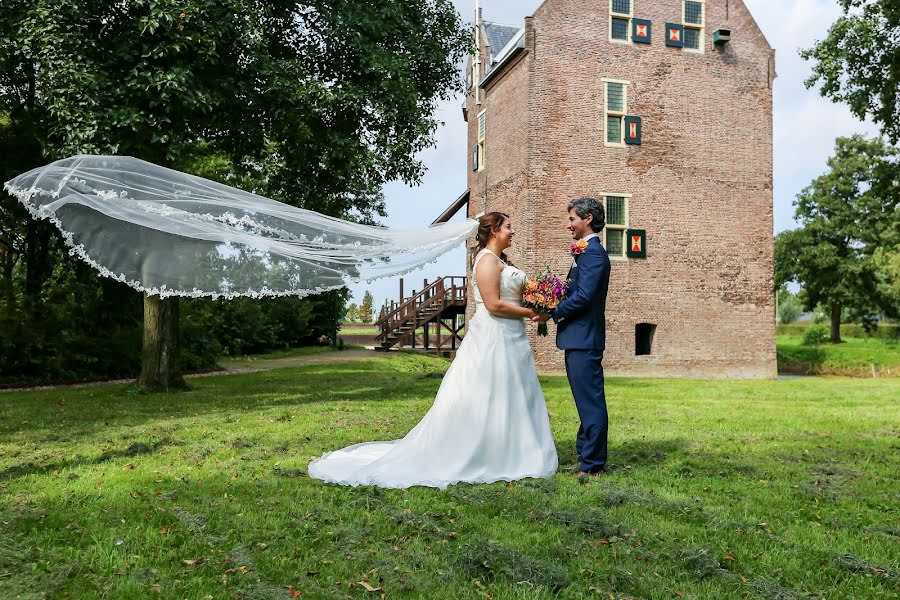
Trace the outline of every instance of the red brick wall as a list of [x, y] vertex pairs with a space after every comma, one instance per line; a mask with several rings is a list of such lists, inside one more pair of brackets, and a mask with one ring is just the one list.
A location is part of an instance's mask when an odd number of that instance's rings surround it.
[[[549, 264], [564, 275], [570, 264], [564, 207], [570, 198], [607, 192], [629, 194], [629, 227], [647, 230], [647, 258], [613, 260], [607, 311], [607, 348], [604, 362], [610, 373], [658, 376], [770, 377], [775, 375], [772, 216], [772, 82], [775, 56], [741, 0], [706, 0], [705, 54], [697, 54], [664, 46], [664, 23], [681, 23], [681, 0], [635, 0], [634, 15], [653, 21], [653, 44], [616, 44], [608, 41], [608, 0], [548, 0], [535, 12], [524, 58], [481, 93], [488, 120], [485, 170], [470, 174], [470, 216], [487, 209], [511, 212], [519, 235], [510, 257], [531, 274]], [[643, 117], [643, 145], [624, 148], [605, 147], [603, 77], [629, 81], [627, 113]], [[551, 337], [533, 340], [536, 360], [542, 370], [563, 370], [562, 356]], [[657, 324], [651, 356], [634, 356], [634, 326], [642, 321]], [[718, 27], [732, 29], [732, 41], [720, 48], [712, 45], [712, 32]], [[476, 141], [477, 112], [469, 95], [470, 148]]]

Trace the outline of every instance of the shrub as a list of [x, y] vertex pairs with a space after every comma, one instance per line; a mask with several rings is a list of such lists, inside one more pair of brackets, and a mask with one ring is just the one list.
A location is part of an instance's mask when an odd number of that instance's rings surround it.
[[803, 311], [802, 305], [796, 296], [787, 290], [782, 289], [777, 292], [777, 313], [778, 321], [783, 324], [793, 323]]
[[826, 342], [830, 339], [830, 333], [823, 327], [817, 327], [810, 327], [804, 332], [802, 343], [805, 345], [814, 346], [822, 344]]

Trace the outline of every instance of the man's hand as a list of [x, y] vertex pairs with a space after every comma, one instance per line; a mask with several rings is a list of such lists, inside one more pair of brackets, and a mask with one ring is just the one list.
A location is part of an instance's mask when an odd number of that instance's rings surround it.
[[539, 313], [532, 317], [531, 320], [538, 323], [544, 323], [548, 321], [551, 317], [549, 313]]

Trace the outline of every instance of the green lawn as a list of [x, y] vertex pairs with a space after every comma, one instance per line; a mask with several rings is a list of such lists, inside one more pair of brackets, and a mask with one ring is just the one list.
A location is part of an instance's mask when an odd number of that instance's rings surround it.
[[851, 337], [843, 337], [842, 344], [832, 344], [828, 343], [817, 346], [806, 346], [802, 344], [803, 335], [777, 335], [777, 343], [779, 370], [785, 372], [794, 372], [808, 374], [828, 374], [872, 377], [873, 373], [879, 376], [900, 376], [900, 342], [894, 339]]
[[120, 386], [0, 394], [0, 598], [245, 598], [340, 598], [681, 598], [896, 598], [900, 586], [899, 379], [804, 378], [756, 382], [614, 379], [608, 382], [612, 468], [606, 478], [584, 481], [571, 475], [577, 418], [565, 378], [542, 377], [562, 464], [556, 478], [505, 484], [452, 486], [449, 490], [344, 488], [322, 484], [304, 475], [309, 460], [325, 451], [356, 442], [403, 436], [427, 411], [447, 362], [419, 355], [397, 353], [376, 360], [192, 380], [189, 393], [142, 396]]
[[340, 335], [377, 335], [379, 332], [377, 328], [373, 326], [343, 326], [338, 333]]

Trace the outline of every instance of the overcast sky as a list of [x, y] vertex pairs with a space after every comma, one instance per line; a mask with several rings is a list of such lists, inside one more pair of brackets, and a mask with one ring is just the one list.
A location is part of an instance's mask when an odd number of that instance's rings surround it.
[[[858, 121], [846, 107], [821, 98], [816, 91], [806, 89], [803, 83], [810, 73], [810, 64], [800, 58], [797, 51], [825, 37], [829, 27], [841, 14], [837, 0], [744, 0], [776, 52], [776, 68], [778, 76], [774, 84], [774, 196], [775, 232], [793, 227], [793, 201], [798, 192], [825, 170], [825, 162], [832, 151], [836, 137], [858, 133], [874, 134], [878, 131], [870, 124]], [[437, 117], [443, 123], [436, 134], [436, 145], [422, 153], [421, 157], [428, 169], [420, 186], [411, 189], [400, 182], [385, 186], [388, 216], [381, 222], [388, 227], [411, 228], [427, 226], [466, 189], [467, 165], [466, 128], [461, 116], [462, 96], [441, 105]], [[524, 17], [533, 13], [543, 0], [481, 0], [483, 19], [522, 27]], [[441, 275], [464, 275], [465, 251], [461, 247], [419, 271], [406, 275], [406, 290], [421, 289], [424, 278], [432, 279]], [[398, 279], [387, 279], [351, 287], [354, 302], [359, 303], [366, 289], [372, 290], [377, 308], [384, 300], [397, 299], [399, 288]], [[465, 22], [472, 23], [474, 16], [474, 0], [452, 0]], [[606, 0], [597, 0], [598, 7], [604, 5]]]

